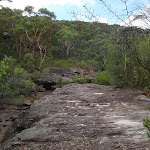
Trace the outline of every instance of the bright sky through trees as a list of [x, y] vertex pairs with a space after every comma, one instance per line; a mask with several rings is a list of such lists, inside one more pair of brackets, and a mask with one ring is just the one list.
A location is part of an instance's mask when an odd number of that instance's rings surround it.
[[[0, 4], [1, 5], [6, 6], [11, 8], [24, 9], [25, 6], [30, 5], [36, 8], [34, 9], [37, 10], [40, 8], [46, 8], [49, 10], [54, 12], [57, 18], [57, 20], [75, 20], [75, 19], [71, 13], [73, 11], [78, 14], [78, 19], [85, 21], [90, 21], [82, 15], [85, 13], [86, 9], [82, 6], [85, 6], [93, 12], [95, 16], [97, 16], [96, 20], [97, 20], [104, 23], [112, 24], [117, 23], [123, 25], [120, 20], [116, 20], [112, 14], [104, 7], [100, 1], [101, 0], [21, 0], [13, 0], [12, 4], [5, 1], [1, 1]], [[126, 15], [125, 7], [124, 3], [121, 2], [121, 0], [105, 0], [106, 4], [111, 7], [111, 9], [117, 12], [117, 14], [121, 15], [122, 17]], [[144, 5], [146, 5], [150, 7], [150, 0], [128, 0], [127, 3], [128, 8], [129, 12], [136, 10], [140, 7]], [[139, 26], [138, 25], [142, 26], [142, 22], [138, 21], [133, 25]], [[124, 17], [124, 21], [126, 18], [127, 17]]]

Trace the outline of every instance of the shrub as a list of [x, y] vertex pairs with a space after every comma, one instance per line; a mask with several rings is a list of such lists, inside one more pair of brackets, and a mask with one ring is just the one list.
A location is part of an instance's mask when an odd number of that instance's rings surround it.
[[11, 57], [7, 57], [7, 55], [0, 63], [0, 97], [1, 99], [7, 96], [14, 97], [18, 96], [19, 95], [25, 95], [32, 91], [34, 83], [33, 82], [27, 75], [27, 72], [22, 68], [21, 68], [19, 64], [17, 64], [16, 60]]
[[62, 83], [64, 83], [64, 85], [66, 85], [70, 84], [70, 80], [66, 80]]
[[138, 66], [139, 67], [135, 66], [132, 71], [132, 76], [130, 75], [132, 78], [128, 81], [130, 86], [139, 87], [145, 88], [146, 89], [150, 89], [150, 79], [149, 81], [150, 77], [150, 72], [147, 72], [149, 71], [143, 68]]
[[61, 62], [60, 61], [56, 61], [55, 63], [54, 61], [54, 66], [59, 67], [61, 67]]
[[119, 87], [123, 87], [127, 84], [125, 78], [124, 72], [122, 68], [123, 68], [122, 65], [123, 64], [116, 65], [110, 64], [112, 65], [107, 65], [107, 68], [106, 68], [108, 72], [110, 79], [109, 77], [110, 80], [109, 81], [110, 85], [114, 85]]
[[9, 90], [7, 94], [8, 96], [10, 93], [10, 96], [14, 96], [14, 97], [21, 94], [26, 95], [32, 91], [33, 87], [34, 84], [32, 80], [28, 78], [27, 73], [24, 69], [19, 66], [15, 68], [12, 75], [12, 79], [11, 77], [9, 80], [10, 85]]
[[26, 102], [25, 101], [24, 95], [20, 95], [16, 97], [15, 98], [9, 97], [2, 99], [0, 99], [0, 104], [3, 105], [4, 104], [9, 105], [22, 106], [24, 106], [22, 105]]
[[48, 76], [51, 70], [49, 69], [51, 68], [45, 68], [40, 71], [35, 70], [31, 75], [30, 75], [33, 81], [35, 81], [41, 77], [43, 77]]
[[83, 60], [81, 62], [81, 68], [86, 68], [87, 67], [87, 63]]
[[109, 81], [109, 77], [107, 71], [102, 71], [104, 72], [98, 72], [92, 82], [93, 83], [103, 85], [109, 85], [110, 84]]
[[89, 76], [88, 75], [84, 75], [83, 73], [78, 74], [80, 75], [75, 75], [73, 79], [73, 82], [77, 84], [77, 83], [82, 84], [84, 84], [89, 82]]
[[62, 78], [61, 77], [57, 80], [56, 84], [56, 88], [62, 88], [63, 84]]
[[9, 58], [5, 56], [5, 57], [0, 63], [0, 97], [3, 98], [5, 94], [5, 92], [9, 90], [9, 86], [10, 86], [9, 80], [11, 76], [13, 73], [14, 67], [16, 64], [16, 60], [12, 59], [11, 57]]
[[76, 62], [78, 61], [72, 58], [68, 58], [70, 59], [67, 59], [67, 63], [70, 64], [74, 65], [74, 64], [78, 63]]
[[35, 61], [35, 60], [32, 54], [33, 53], [27, 53], [26, 55], [25, 53], [23, 60], [24, 60], [25, 68], [28, 72], [33, 72], [35, 68], [35, 63], [34, 65]]
[[50, 71], [50, 68], [45, 68], [41, 71], [41, 75], [39, 76], [45, 76], [49, 75]]
[[31, 75], [32, 80], [35, 81], [39, 78], [40, 78], [40, 74], [39, 71], [35, 70]]
[[65, 85], [70, 84], [70, 81], [68, 80], [62, 81], [64, 80], [60, 77], [57, 81], [56, 84], [56, 88], [61, 88]]
[[[143, 119], [143, 126], [146, 128], [148, 137], [150, 138], [150, 119], [148, 117], [145, 119]], [[150, 110], [150, 107], [147, 108]]]

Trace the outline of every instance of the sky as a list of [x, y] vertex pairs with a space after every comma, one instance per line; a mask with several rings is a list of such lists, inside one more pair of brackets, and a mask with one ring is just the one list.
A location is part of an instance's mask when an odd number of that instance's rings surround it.
[[[12, 9], [16, 8], [17, 9], [21, 9], [23, 10], [25, 6], [29, 5], [34, 7], [36, 12], [39, 8], [46, 8], [50, 11], [52, 11], [55, 13], [57, 21], [58, 20], [79, 20], [88, 22], [89, 21], [98, 21], [103, 23], [114, 24], [118, 24], [125, 25], [130, 22], [127, 18], [126, 7], [122, 0], [104, 0], [111, 9], [112, 10], [119, 16], [122, 20], [118, 19], [107, 10], [104, 6], [101, 1], [102, 0], [15, 0], [11, 3], [8, 2], [4, 0], [2, 0], [1, 2], [0, 0], [0, 5], [2, 5], [5, 7], [9, 7]], [[132, 15], [137, 12], [138, 8], [144, 5], [146, 5], [150, 7], [150, 0], [125, 0], [127, 1], [127, 5], [128, 11], [131, 16], [130, 19], [133, 18]], [[140, 26], [144, 26], [142, 25], [142, 21], [137, 20], [139, 21], [133, 23], [133, 25]], [[89, 11], [92, 12], [93, 16], [88, 13]], [[134, 12], [130, 13], [134, 10], [136, 10]], [[123, 20], [126, 21], [126, 23], [123, 22]]]

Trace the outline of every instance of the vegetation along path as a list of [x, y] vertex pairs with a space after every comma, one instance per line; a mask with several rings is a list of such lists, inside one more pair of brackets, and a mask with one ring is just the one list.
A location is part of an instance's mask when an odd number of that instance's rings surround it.
[[146, 130], [144, 128], [142, 124], [142, 119], [147, 117], [149, 113], [146, 106], [147, 106], [150, 100], [140, 93], [114, 87], [110, 86], [106, 86], [91, 84], [71, 84], [55, 90], [52, 94], [46, 96], [35, 102], [27, 112], [22, 113], [19, 118], [15, 120], [13, 124], [5, 134], [1, 148], [5, 150], [24, 150], [22, 149], [31, 150], [31, 149], [38, 150], [71, 150], [69, 149], [78, 150], [117, 150], [150, 150], [150, 145], [149, 140], [146, 134]]

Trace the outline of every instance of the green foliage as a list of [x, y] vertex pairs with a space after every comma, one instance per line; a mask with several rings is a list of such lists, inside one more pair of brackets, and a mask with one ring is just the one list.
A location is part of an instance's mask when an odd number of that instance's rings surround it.
[[29, 6], [29, 5], [25, 7], [24, 10], [26, 12], [30, 14], [30, 16], [33, 12], [34, 14], [34, 7], [33, 6]]
[[88, 75], [84, 75], [83, 73], [78, 74], [80, 75], [75, 75], [73, 79], [73, 82], [77, 84], [77, 83], [82, 84], [84, 84], [89, 82], [89, 76]]
[[34, 65], [35, 61], [35, 60], [32, 54], [33, 53], [27, 53], [26, 55], [25, 53], [23, 60], [25, 65], [25, 69], [29, 72], [33, 72], [35, 68], [35, 63]]
[[62, 78], [59, 78], [56, 83], [56, 88], [62, 88], [63, 84], [63, 82]]
[[35, 81], [39, 78], [40, 78], [40, 72], [36, 70], [31, 74], [31, 78], [34, 82]]
[[77, 60], [70, 58], [66, 60], [68, 61], [67, 62], [70, 64], [74, 64], [73, 65], [77, 63]]
[[88, 65], [85, 60], [81, 60], [81, 61], [77, 63], [78, 68], [84, 68], [84, 69], [88, 68]]
[[57, 81], [56, 84], [56, 88], [61, 88], [65, 85], [70, 84], [70, 81], [68, 80], [62, 81], [64, 80], [60, 77]]
[[108, 52], [107, 57], [107, 62], [106, 69], [109, 75], [110, 79], [109, 81], [110, 85], [114, 85], [119, 86], [121, 87], [126, 85], [125, 75], [124, 72], [123, 67], [124, 69], [123, 58], [122, 53], [120, 47], [115, 45], [114, 44], [114, 48], [113, 46]]
[[147, 134], [150, 139], [150, 121], [148, 117], [145, 119], [143, 119], [143, 125], [147, 130], [148, 131]]
[[88, 66], [89, 70], [92, 69], [95, 71], [101, 71], [102, 69], [102, 68], [99, 61], [96, 61], [95, 59], [91, 59], [86, 61]]
[[79, 35], [78, 31], [74, 30], [74, 26], [73, 28], [70, 24], [70, 26], [65, 26], [63, 25], [59, 31], [59, 34], [61, 38], [60, 37], [59, 42], [60, 48], [62, 52], [62, 57], [67, 59], [70, 58], [71, 55], [74, 50], [75, 45], [77, 45], [77, 43]]
[[131, 70], [130, 70], [128, 78], [129, 79], [128, 83], [130, 86], [143, 88], [150, 89], [150, 82], [149, 78], [150, 80], [150, 75], [149, 71], [145, 69], [140, 66], [133, 66], [135, 67]]
[[51, 70], [49, 69], [51, 68], [45, 68], [40, 71], [34, 70], [33, 74], [32, 72], [31, 74], [32, 75], [30, 75], [33, 81], [35, 81], [41, 77], [48, 76]]
[[[129, 86], [140, 87], [149, 89], [150, 59], [150, 46], [149, 42], [150, 38], [149, 34], [149, 30], [145, 30], [136, 28], [124, 27], [117, 25], [110, 25], [102, 23], [74, 21], [54, 21], [55, 17], [54, 13], [44, 8], [40, 8], [36, 13], [33, 6], [26, 6], [24, 11], [16, 9], [12, 10], [12, 9], [3, 7], [0, 11], [0, 51], [1, 49], [0, 58], [1, 61], [5, 56], [11, 56], [19, 61], [27, 72], [31, 73], [32, 80], [38, 78], [39, 74], [35, 69], [36, 67], [40, 70], [47, 67], [61, 67], [65, 69], [71, 67], [97, 71], [101, 71], [106, 70], [111, 78], [109, 82], [111, 85], [124, 86], [128, 85]], [[134, 38], [133, 35], [133, 29], [134, 31]], [[47, 73], [43, 73], [45, 76]]]
[[34, 83], [28, 78], [27, 73], [26, 71], [17, 64], [16, 60], [10, 57], [5, 57], [0, 63], [0, 97], [1, 99], [7, 96], [14, 97], [15, 97], [21, 94], [25, 95], [29, 93], [33, 88]]
[[22, 105], [26, 102], [25, 101], [24, 95], [19, 95], [16, 103], [17, 106], [24, 106]]
[[[150, 119], [148, 117], [145, 119], [143, 119], [143, 126], [146, 128], [148, 137], [150, 138]], [[150, 110], [150, 107], [147, 108]]]
[[66, 60], [62, 59], [53, 59], [51, 62], [50, 66], [55, 67], [64, 68], [62, 69], [67, 69], [71, 67], [72, 68], [76, 68], [90, 70], [94, 68], [90, 63], [88, 63], [85, 61], [84, 60], [80, 61], [75, 60], [75, 59], [70, 58]]
[[40, 76], [45, 76], [49, 75], [50, 71], [50, 68], [46, 68], [42, 69], [42, 70], [40, 74]]
[[110, 81], [109, 76], [107, 71], [102, 71], [104, 72], [98, 72], [94, 78], [92, 82], [93, 83], [103, 85], [109, 85], [110, 83]]
[[70, 84], [70, 80], [66, 80], [62, 82], [64, 83], [62, 84], [66, 85]]
[[0, 97], [3, 98], [5, 94], [5, 92], [9, 90], [10, 84], [9, 80], [11, 76], [13, 73], [13, 71], [15, 67], [14, 67], [16, 64], [16, 60], [15, 60], [12, 58], [11, 57], [9, 58], [5, 56], [4, 61], [3, 59], [0, 63]]
[[39, 14], [40, 15], [50, 17], [52, 19], [56, 19], [56, 17], [54, 13], [52, 12], [51, 12], [45, 8], [41, 8], [38, 10]]
[[26, 102], [25, 101], [24, 95], [20, 95], [14, 98], [10, 97], [3, 98], [5, 99], [0, 99], [0, 105], [6, 105], [4, 104], [8, 105], [12, 105], [19, 106], [19, 107], [24, 106], [22, 105]]
[[137, 45], [137, 53], [136, 60], [137, 64], [144, 68], [150, 72], [150, 42], [149, 44], [150, 39], [150, 35], [148, 35], [144, 38], [141, 38], [135, 42], [138, 42], [136, 43]]

